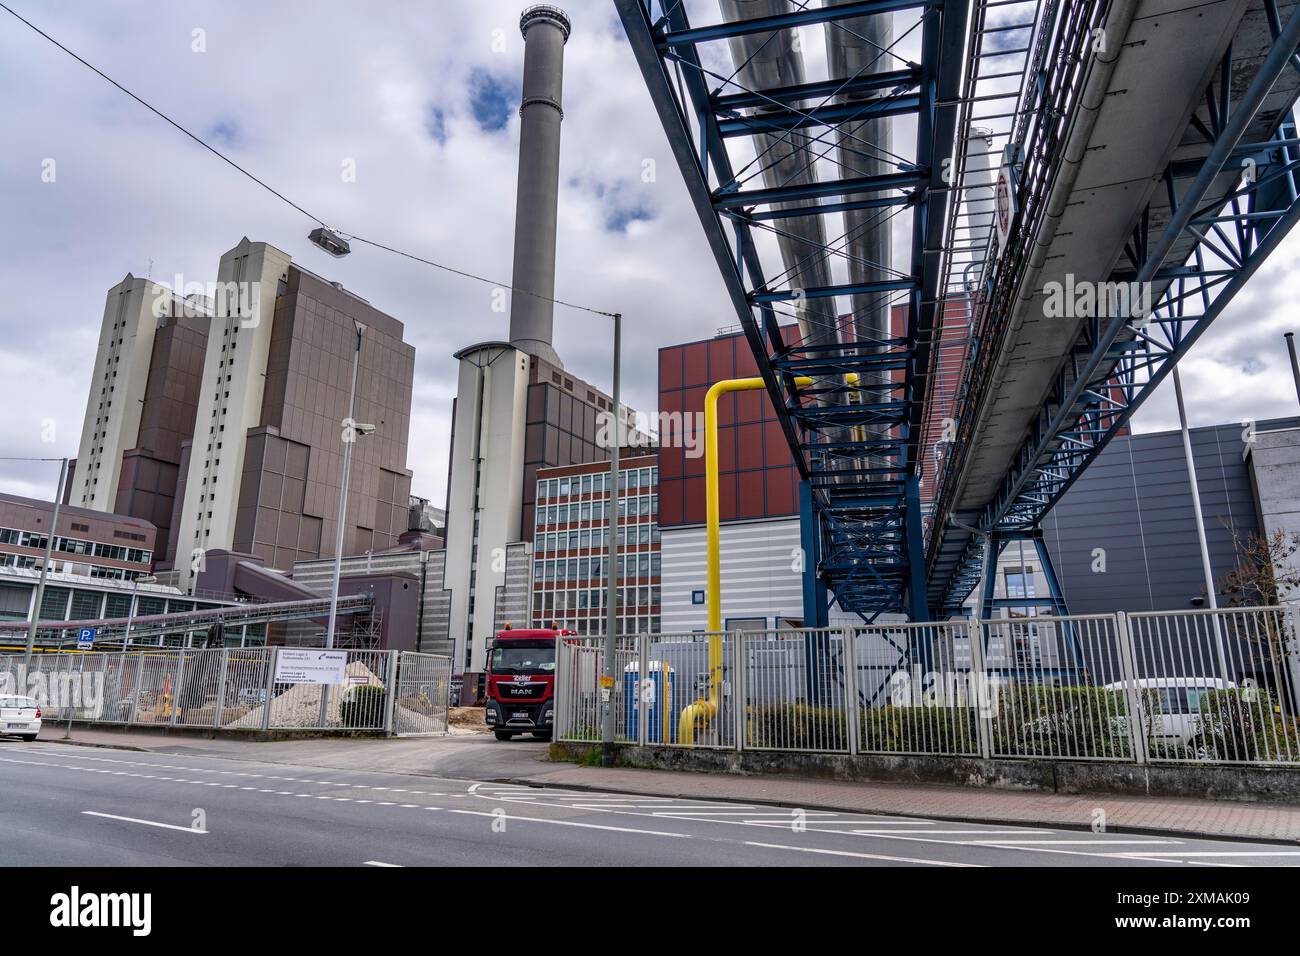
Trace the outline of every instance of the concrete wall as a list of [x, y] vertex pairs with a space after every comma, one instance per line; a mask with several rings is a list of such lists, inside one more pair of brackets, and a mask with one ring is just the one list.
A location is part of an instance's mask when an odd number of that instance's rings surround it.
[[171, 291], [156, 283], [128, 275], [107, 293], [93, 374], [91, 380], [77, 457], [78, 463], [75, 485], [68, 499], [74, 504], [110, 513], [116, 505], [120, 464], [125, 451], [136, 447], [158, 320], [153, 313], [155, 301], [171, 302]]
[[488, 641], [494, 636], [496, 619], [493, 606], [498, 587], [505, 585], [505, 563], [493, 555], [505, 556], [507, 546], [517, 541], [523, 499], [525, 424], [529, 356], [501, 343], [488, 343], [457, 353], [460, 360], [457, 399], [455, 404], [448, 494], [447, 557], [443, 587], [451, 591], [450, 628], [456, 648], [454, 668], [476, 670], [485, 667]]
[[191, 447], [180, 518], [176, 528], [175, 562], [186, 586], [192, 586], [194, 577], [190, 557], [196, 549], [234, 548], [236, 507], [244, 469], [245, 435], [260, 423], [267, 360], [274, 324], [276, 297], [290, 265], [290, 256], [266, 243], [252, 243], [246, 238], [220, 258], [218, 283], [238, 283], [256, 292], [244, 300], [251, 313], [245, 317], [229, 298], [221, 300], [209, 334], [193, 443]]
[[[1300, 533], [1300, 427], [1267, 431], [1257, 431], [1245, 454], [1260, 520], [1260, 533], [1270, 539], [1279, 534], [1288, 540]], [[1300, 570], [1300, 552], [1285, 557], [1285, 567], [1275, 569], [1278, 577], [1293, 576]]]

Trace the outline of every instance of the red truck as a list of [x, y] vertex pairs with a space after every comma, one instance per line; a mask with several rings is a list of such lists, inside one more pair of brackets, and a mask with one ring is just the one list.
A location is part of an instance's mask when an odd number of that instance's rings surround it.
[[551, 628], [515, 629], [508, 627], [498, 632], [490, 650], [487, 676], [486, 722], [498, 740], [507, 740], [518, 734], [530, 733], [537, 739], [550, 740], [554, 723], [556, 648], [556, 640], [577, 632]]

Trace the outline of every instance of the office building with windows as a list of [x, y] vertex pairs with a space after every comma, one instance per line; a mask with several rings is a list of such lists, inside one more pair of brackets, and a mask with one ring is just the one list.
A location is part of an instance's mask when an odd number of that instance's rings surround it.
[[[532, 625], [540, 627], [553, 623], [585, 635], [605, 634], [610, 510], [610, 476], [607, 462], [541, 469], [537, 472], [532, 587]], [[617, 538], [618, 620], [620, 633], [657, 633], [660, 629], [661, 587], [661, 546], [658, 522], [658, 468], [656, 455], [635, 455], [620, 459]]]

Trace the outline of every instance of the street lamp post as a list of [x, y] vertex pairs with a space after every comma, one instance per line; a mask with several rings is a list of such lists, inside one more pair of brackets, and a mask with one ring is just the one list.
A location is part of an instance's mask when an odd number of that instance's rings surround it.
[[123, 650], [129, 645], [132, 626], [138, 603], [138, 588], [141, 583], [154, 583], [158, 579], [152, 575], [134, 577], [133, 582], [132, 598], [129, 607], [128, 616], [123, 639]]
[[1179, 371], [1176, 364], [1173, 369], [1174, 386], [1197, 534], [1208, 603], [1210, 609], [1218, 659], [1222, 680], [1226, 682], [1232, 679], [1230, 672], [1218, 615], [1214, 613], [1218, 606], [1210, 559], [1197, 478]]
[[22, 673], [25, 682], [33, 652], [36, 633], [47, 578], [52, 559], [52, 554], [68, 467], [68, 458], [61, 459], [61, 466], [51, 525], [47, 533], [47, 539], [43, 563], [39, 578], [27, 632]]
[[[331, 584], [331, 597], [325, 645], [327, 649], [333, 648], [341, 570], [352, 449], [358, 436], [373, 433], [377, 428], [372, 424], [359, 424], [354, 421], [356, 389], [363, 333], [366, 327], [360, 323], [354, 323], [356, 327], [356, 337], [347, 417], [344, 421], [343, 439], [344, 451]], [[325, 727], [328, 702], [328, 685], [322, 684], [320, 715], [321, 726]]]
[[614, 689], [615, 669], [618, 583], [617, 574], [617, 551], [619, 487], [619, 466], [622, 425], [620, 398], [621, 332], [621, 313], [612, 315], [614, 326], [612, 396], [613, 412], [613, 436], [610, 459], [609, 532], [607, 566], [606, 623], [602, 696], [608, 692], [602, 724], [602, 765], [608, 767], [614, 763], [613, 743], [615, 734]]

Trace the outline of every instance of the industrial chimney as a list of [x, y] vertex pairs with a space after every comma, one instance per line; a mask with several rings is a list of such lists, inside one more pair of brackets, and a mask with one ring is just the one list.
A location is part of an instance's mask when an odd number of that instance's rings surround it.
[[526, 8], [519, 23], [525, 42], [525, 51], [514, 246], [510, 331], [510, 342], [516, 348], [557, 365], [562, 365], [552, 345], [554, 285], [559, 169], [563, 49], [570, 33], [571, 23], [566, 13], [553, 5], [541, 4]]

